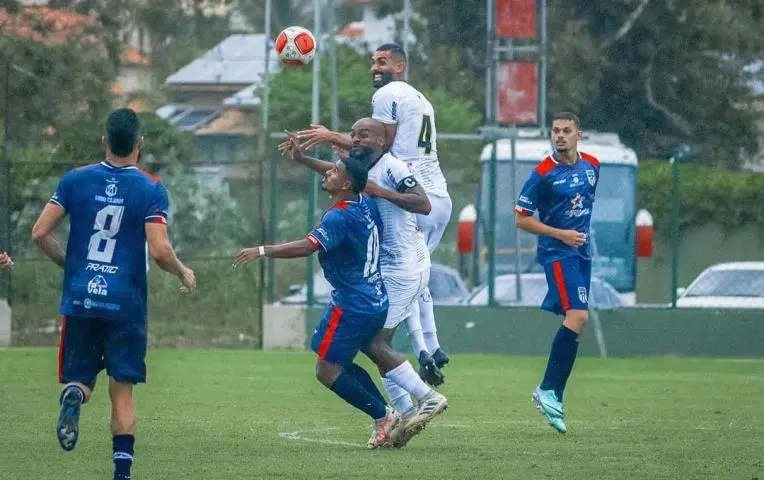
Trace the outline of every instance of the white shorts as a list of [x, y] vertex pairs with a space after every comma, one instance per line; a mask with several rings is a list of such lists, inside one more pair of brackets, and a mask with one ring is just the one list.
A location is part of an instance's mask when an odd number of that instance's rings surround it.
[[418, 303], [419, 296], [424, 293], [429, 281], [430, 271], [431, 270], [427, 269], [417, 274], [398, 274], [383, 276], [383, 280], [386, 288], [389, 300], [389, 306], [388, 313], [384, 328], [389, 329], [394, 328], [411, 315], [414, 308]]
[[444, 232], [450, 221], [452, 210], [452, 202], [449, 196], [444, 197], [427, 194], [431, 204], [431, 211], [429, 215], [423, 215], [417, 214], [417, 224], [423, 230], [429, 251], [432, 253], [442, 239]]

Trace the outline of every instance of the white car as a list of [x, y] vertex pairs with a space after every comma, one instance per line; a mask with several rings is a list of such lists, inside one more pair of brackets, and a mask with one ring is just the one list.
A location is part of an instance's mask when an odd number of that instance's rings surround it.
[[[516, 274], [504, 274], [496, 277], [495, 288], [495, 300], [498, 305], [531, 306], [536, 307], [540, 306], [548, 290], [546, 276], [542, 273], [524, 273], [520, 274], [521, 298], [517, 301]], [[602, 310], [606, 310], [620, 308], [623, 304], [618, 292], [607, 282], [597, 277], [592, 277], [590, 288], [590, 307]], [[464, 305], [477, 306], [483, 306], [488, 304], [488, 287], [486, 283], [476, 288], [469, 297], [464, 301]]]
[[678, 288], [677, 307], [708, 308], [751, 308], [764, 309], [764, 262], [735, 262], [716, 264], [706, 269], [685, 289]]

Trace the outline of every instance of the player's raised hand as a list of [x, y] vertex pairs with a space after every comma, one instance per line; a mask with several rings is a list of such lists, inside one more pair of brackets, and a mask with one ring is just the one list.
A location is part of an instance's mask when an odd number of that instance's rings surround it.
[[298, 131], [297, 136], [299, 140], [303, 141], [302, 148], [306, 150], [323, 143], [331, 143], [333, 132], [322, 125], [316, 124], [311, 124], [309, 129]]
[[183, 275], [181, 279], [181, 293], [187, 294], [193, 292], [196, 287], [196, 283], [195, 272], [189, 268], [185, 268]]
[[284, 155], [289, 154], [293, 160], [299, 163], [303, 162], [305, 158], [305, 153], [300, 145], [299, 140], [296, 134], [288, 130], [284, 130], [288, 137], [288, 139], [279, 146], [279, 150], [283, 156]]
[[0, 269], [7, 269], [12, 268], [14, 264], [12, 258], [5, 252], [0, 252]]
[[569, 246], [578, 247], [583, 245], [586, 241], [586, 234], [579, 232], [575, 230], [562, 230], [558, 236], [558, 239], [564, 243]]
[[233, 263], [233, 267], [236, 268], [245, 264], [251, 261], [258, 259], [260, 256], [259, 247], [253, 247], [251, 248], [246, 248], [241, 250], [236, 256]]

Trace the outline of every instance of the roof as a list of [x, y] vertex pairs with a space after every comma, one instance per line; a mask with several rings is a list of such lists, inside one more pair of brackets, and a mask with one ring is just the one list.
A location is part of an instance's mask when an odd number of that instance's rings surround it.
[[[265, 69], [265, 59], [266, 39], [264, 34], [236, 34], [228, 37], [201, 56], [179, 70], [166, 79], [166, 83], [170, 85], [235, 85], [248, 86], [259, 81]], [[271, 71], [275, 70], [278, 64], [278, 59], [274, 52], [271, 56]]]
[[[616, 135], [612, 134], [593, 134], [591, 138], [579, 141], [579, 151], [593, 155], [603, 164], [609, 164], [638, 165], [638, 160], [636, 154], [633, 150], [621, 144]], [[521, 138], [516, 139], [515, 148], [515, 154], [518, 161], [533, 162], [539, 162], [545, 157], [553, 153], [553, 149], [550, 140], [546, 138]], [[502, 162], [511, 161], [511, 139], [499, 139], [497, 143], [497, 161]], [[489, 143], [484, 146], [480, 158], [481, 163], [490, 160], [493, 145]]]
[[227, 107], [244, 106], [256, 106], [260, 104], [260, 99], [255, 94], [259, 85], [257, 82], [247, 87], [224, 99], [223, 105]]
[[764, 270], [764, 262], [747, 261], [745, 262], [733, 262], [716, 264], [708, 268], [708, 270], [718, 271], [733, 270]]

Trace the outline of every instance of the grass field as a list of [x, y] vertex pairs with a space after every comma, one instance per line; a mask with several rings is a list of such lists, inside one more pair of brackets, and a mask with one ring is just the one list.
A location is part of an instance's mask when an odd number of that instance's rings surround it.
[[[445, 370], [448, 381], [441, 391], [449, 397], [451, 407], [403, 450], [365, 450], [371, 423], [313, 380], [313, 356], [307, 353], [267, 353], [238, 350], [188, 350], [153, 350], [149, 356], [149, 383], [137, 389], [139, 421], [133, 479], [401, 479], [680, 479], [764, 479], [764, 360], [634, 359], [579, 359], [566, 395], [569, 435], [556, 434], [530, 404], [530, 393], [543, 370], [544, 358], [459, 356]], [[101, 378], [93, 401], [83, 408], [80, 442], [74, 452], [61, 452], [54, 434], [58, 392], [54, 349], [0, 349], [0, 479], [111, 479], [111, 444], [108, 429], [108, 397]]]

